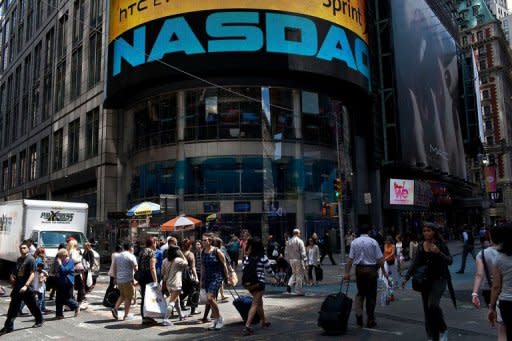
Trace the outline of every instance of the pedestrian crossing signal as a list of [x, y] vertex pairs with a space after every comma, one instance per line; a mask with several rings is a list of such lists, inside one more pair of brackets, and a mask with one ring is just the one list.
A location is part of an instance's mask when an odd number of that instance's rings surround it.
[[333, 181], [334, 189], [335, 200], [341, 200], [342, 194], [342, 183], [340, 178], [337, 178]]

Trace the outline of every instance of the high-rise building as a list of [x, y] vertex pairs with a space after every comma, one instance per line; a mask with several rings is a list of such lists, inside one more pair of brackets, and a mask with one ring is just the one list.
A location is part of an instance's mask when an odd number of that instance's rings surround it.
[[[459, 18], [461, 51], [463, 55], [470, 64], [473, 59], [477, 71], [475, 75], [479, 81], [478, 105], [482, 124], [483, 150], [479, 158], [474, 160], [476, 181], [480, 178], [486, 195], [492, 205], [487, 212], [490, 222], [501, 219], [512, 220], [512, 169], [511, 159], [512, 117], [511, 108], [512, 82], [510, 76], [512, 64], [512, 58], [507, 40], [501, 24], [497, 17], [503, 18], [499, 11], [495, 15], [488, 7], [486, 2], [477, 0], [459, 1]], [[504, 6], [504, 2], [498, 2], [498, 6]]]

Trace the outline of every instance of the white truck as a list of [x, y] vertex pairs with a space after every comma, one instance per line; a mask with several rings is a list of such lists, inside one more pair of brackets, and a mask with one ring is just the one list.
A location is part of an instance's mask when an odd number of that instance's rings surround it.
[[[48, 258], [52, 260], [56, 255], [59, 244], [66, 243], [70, 237], [76, 239], [80, 248], [83, 249], [83, 244], [87, 241], [86, 236], [87, 229], [88, 207], [87, 203], [80, 203], [25, 199], [13, 201], [0, 202], [0, 268], [2, 272], [4, 266], [9, 267], [19, 258], [19, 246], [23, 240], [32, 239], [36, 246], [44, 246]], [[99, 264], [99, 254], [94, 250], [95, 263]]]

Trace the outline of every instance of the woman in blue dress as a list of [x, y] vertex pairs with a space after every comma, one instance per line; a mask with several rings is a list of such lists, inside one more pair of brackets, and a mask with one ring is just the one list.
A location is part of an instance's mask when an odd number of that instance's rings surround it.
[[225, 258], [223, 253], [217, 248], [212, 245], [214, 238], [212, 234], [207, 233], [203, 235], [202, 240], [203, 246], [201, 272], [201, 288], [205, 289], [207, 295], [207, 299], [212, 311], [213, 324], [208, 328], [218, 330], [222, 328], [223, 324], [223, 318], [220, 314], [217, 299], [218, 292], [224, 280], [227, 279], [229, 285], [231, 285]]

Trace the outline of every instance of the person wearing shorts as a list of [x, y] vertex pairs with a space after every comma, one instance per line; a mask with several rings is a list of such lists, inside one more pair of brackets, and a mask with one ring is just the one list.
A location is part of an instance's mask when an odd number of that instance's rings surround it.
[[254, 318], [258, 313], [263, 328], [267, 328], [271, 325], [266, 318], [263, 306], [263, 297], [265, 290], [265, 271], [275, 279], [275, 275], [272, 269], [268, 258], [265, 254], [264, 246], [261, 240], [256, 237], [247, 239], [245, 254], [248, 255], [244, 257], [243, 264], [244, 268], [248, 266], [252, 257], [253, 261], [257, 258], [256, 271], [258, 282], [248, 288], [247, 288], [253, 297], [253, 299], [245, 326], [242, 332], [243, 336], [251, 335], [255, 332], [251, 326]]
[[125, 311], [123, 320], [132, 320], [134, 319], [133, 315], [129, 313], [132, 300], [135, 294], [134, 283], [134, 272], [138, 270], [137, 261], [133, 253], [133, 246], [131, 242], [125, 242], [123, 245], [123, 250], [115, 260], [113, 263], [113, 272], [118, 288], [120, 292], [120, 296], [111, 311], [113, 316], [117, 321], [118, 317], [118, 308], [124, 301], [124, 309]]

